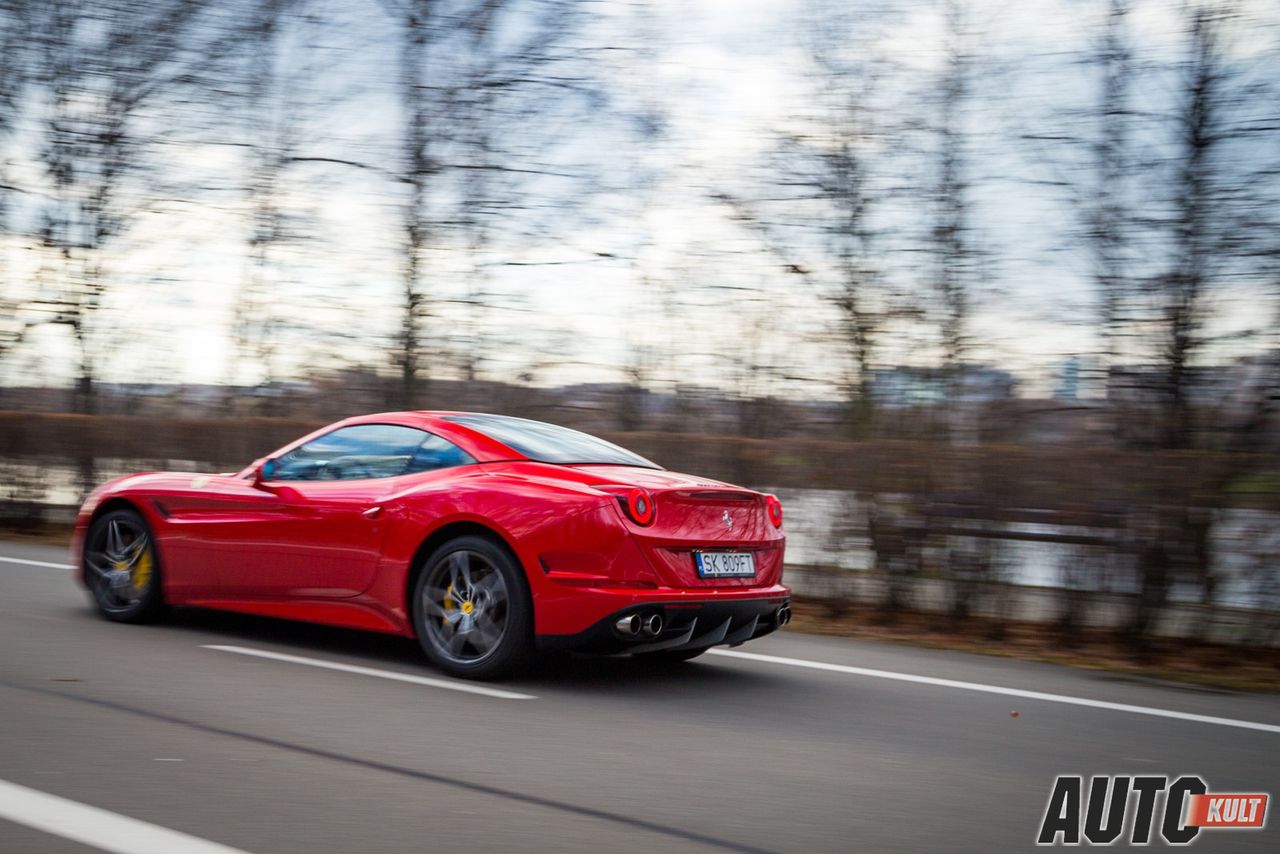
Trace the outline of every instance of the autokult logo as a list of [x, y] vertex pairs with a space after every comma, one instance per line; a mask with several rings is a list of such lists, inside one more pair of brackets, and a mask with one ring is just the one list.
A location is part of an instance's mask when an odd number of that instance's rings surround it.
[[1182, 776], [1171, 781], [1167, 776], [1094, 776], [1090, 780], [1087, 803], [1083, 801], [1085, 779], [1080, 776], [1059, 776], [1052, 789], [1036, 841], [1038, 845], [1080, 845], [1082, 838], [1092, 845], [1130, 844], [1147, 846], [1156, 832], [1170, 845], [1186, 845], [1192, 843], [1202, 829], [1260, 829], [1264, 827], [1269, 797], [1268, 793], [1210, 793], [1204, 780], [1196, 776]]

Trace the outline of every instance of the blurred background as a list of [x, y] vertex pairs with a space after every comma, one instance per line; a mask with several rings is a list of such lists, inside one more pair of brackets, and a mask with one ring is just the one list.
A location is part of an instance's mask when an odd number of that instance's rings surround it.
[[1280, 663], [1280, 6], [1268, 0], [907, 0], [0, 0], [0, 517], [11, 534], [66, 525], [83, 493], [109, 477], [141, 469], [232, 470], [320, 424], [355, 413], [412, 408], [484, 410], [537, 418], [601, 434], [665, 465], [777, 492], [786, 505], [791, 582], [821, 630], [885, 630], [1064, 650], [1102, 644], [1144, 664], [1206, 650], [1206, 667]]

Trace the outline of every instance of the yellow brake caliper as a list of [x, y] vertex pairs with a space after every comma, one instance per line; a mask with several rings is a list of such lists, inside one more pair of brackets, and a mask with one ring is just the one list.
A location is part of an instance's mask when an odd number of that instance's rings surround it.
[[145, 591], [151, 579], [152, 571], [152, 558], [149, 545], [139, 556], [132, 572], [132, 584], [135, 591], [140, 593]]
[[447, 622], [448, 616], [448, 612], [454, 608], [454, 601], [452, 597], [453, 591], [453, 585], [451, 584], [446, 590], [446, 594], [443, 601], [443, 605], [445, 613], [441, 615], [441, 624], [442, 626]]

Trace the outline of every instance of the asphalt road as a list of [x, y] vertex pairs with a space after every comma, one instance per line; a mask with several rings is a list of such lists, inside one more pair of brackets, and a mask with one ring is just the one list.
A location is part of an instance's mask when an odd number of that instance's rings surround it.
[[[467, 691], [426, 666], [411, 641], [276, 621], [187, 610], [154, 627], [121, 626], [98, 620], [64, 568], [60, 549], [0, 543], [0, 816], [0, 852], [155, 851], [335, 852], [812, 851], [1004, 852], [1031, 849], [1051, 786], [1057, 774], [1199, 774], [1215, 791], [1280, 793], [1280, 698], [1205, 692], [1044, 665], [787, 633], [739, 649], [784, 661], [716, 654], [664, 669], [625, 660], [557, 660], [523, 678], [491, 687], [523, 698]], [[1280, 820], [1272, 815], [1265, 830], [1201, 831], [1195, 851], [1280, 851]], [[1005, 689], [1053, 696], [1008, 695]]]

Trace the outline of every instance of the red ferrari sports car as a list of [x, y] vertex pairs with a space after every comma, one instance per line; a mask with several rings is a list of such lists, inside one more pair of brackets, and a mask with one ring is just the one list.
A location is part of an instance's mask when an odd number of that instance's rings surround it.
[[588, 434], [533, 420], [462, 412], [396, 412], [350, 418], [305, 436], [234, 474], [151, 473], [125, 476], [95, 490], [80, 509], [72, 551], [80, 580], [105, 618], [120, 621], [147, 621], [168, 605], [197, 606], [317, 622], [415, 637], [435, 665], [455, 675], [489, 679], [509, 672], [536, 648], [644, 655], [675, 661], [689, 659], [716, 645], [736, 645], [772, 632], [790, 620], [789, 590], [781, 584], [785, 543], [778, 498], [713, 480], [671, 472], [635, 454]]

